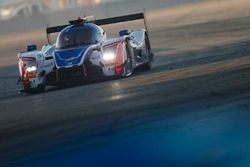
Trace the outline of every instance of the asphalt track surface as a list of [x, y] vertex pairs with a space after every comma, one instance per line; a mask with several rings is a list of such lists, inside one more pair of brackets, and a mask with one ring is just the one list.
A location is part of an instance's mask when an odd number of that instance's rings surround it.
[[[246, 0], [244, 5], [235, 6], [234, 1], [226, 1], [227, 5], [222, 1], [218, 3], [202, 3], [196, 6], [189, 6], [168, 10], [155, 11], [148, 14], [148, 21], [153, 50], [155, 54], [155, 60], [151, 71], [137, 71], [134, 76], [128, 78], [67, 87], [48, 87], [45, 93], [34, 95], [17, 95], [18, 88], [15, 84], [17, 75], [14, 52], [20, 49], [24, 42], [15, 45], [1, 46], [1, 61], [0, 75], [1, 79], [0, 110], [0, 166], [37, 166], [157, 166], [250, 166], [250, 132], [249, 128], [250, 112], [250, 16], [244, 10], [250, 9]], [[37, 40], [40, 44], [44, 41], [38, 33]], [[225, 14], [225, 10], [232, 11]], [[137, 26], [135, 22], [133, 26]]]

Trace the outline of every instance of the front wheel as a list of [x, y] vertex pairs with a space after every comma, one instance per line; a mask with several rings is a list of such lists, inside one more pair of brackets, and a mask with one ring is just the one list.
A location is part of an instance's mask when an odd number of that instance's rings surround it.
[[41, 93], [45, 91], [46, 85], [45, 84], [41, 84], [39, 85], [35, 88], [30, 89], [26, 91], [25, 92], [29, 94], [34, 94]]
[[125, 47], [127, 60], [126, 60], [124, 65], [123, 66], [124, 76], [127, 77], [128, 77], [132, 75], [134, 70], [133, 63], [133, 51], [131, 51], [131, 49], [130, 45], [126, 44], [126, 45]]
[[29, 88], [25, 89], [26, 86], [24, 84], [24, 92], [28, 93], [29, 94], [33, 94], [42, 93], [44, 90], [45, 92], [46, 84], [45, 78], [43, 78], [43, 82], [41, 82], [41, 83], [36, 86], [38, 87], [33, 88]]
[[132, 75], [133, 73], [133, 68], [132, 59], [130, 58], [128, 58], [124, 66], [125, 76], [126, 77], [128, 77]]

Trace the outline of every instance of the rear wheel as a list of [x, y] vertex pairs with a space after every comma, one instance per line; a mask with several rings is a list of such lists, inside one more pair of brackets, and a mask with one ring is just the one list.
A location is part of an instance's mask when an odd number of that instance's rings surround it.
[[147, 62], [146, 63], [142, 65], [142, 69], [145, 70], [150, 70], [152, 68], [152, 64], [151, 64], [153, 55], [151, 52], [151, 50], [149, 40], [147, 34], [146, 35], [145, 42], [145, 46], [146, 52]]

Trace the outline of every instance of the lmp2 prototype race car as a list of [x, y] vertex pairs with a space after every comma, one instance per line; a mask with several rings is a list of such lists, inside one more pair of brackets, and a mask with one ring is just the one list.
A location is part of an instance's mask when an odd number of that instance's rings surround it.
[[[77, 20], [69, 21], [70, 24], [53, 27], [48, 27], [46, 31], [48, 39], [48, 44], [44, 45], [39, 52], [36, 45], [28, 45], [25, 52], [18, 53], [20, 77], [19, 80], [22, 86], [22, 92], [33, 93], [37, 93], [43, 91], [47, 85], [55, 85], [69, 83], [75, 81], [83, 81], [115, 76], [126, 77], [131, 76], [135, 68], [139, 67], [145, 70], [150, 70], [153, 58], [144, 13], [135, 14], [122, 16], [98, 20], [89, 21], [85, 18], [78, 18]], [[99, 26], [129, 21], [143, 19], [144, 21], [145, 28], [131, 31], [127, 29], [121, 30], [119, 32], [119, 37], [107, 39], [106, 32]], [[59, 33], [55, 44], [51, 44], [49, 35], [54, 33]]]

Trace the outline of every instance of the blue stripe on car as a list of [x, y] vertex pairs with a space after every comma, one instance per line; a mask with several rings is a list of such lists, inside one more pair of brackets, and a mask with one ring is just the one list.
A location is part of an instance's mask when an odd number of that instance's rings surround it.
[[54, 52], [54, 58], [57, 66], [59, 67], [63, 67], [70, 66], [79, 65], [79, 64], [83, 58], [83, 56], [89, 47], [90, 45], [87, 46], [74, 48], [61, 50], [58, 50]]

